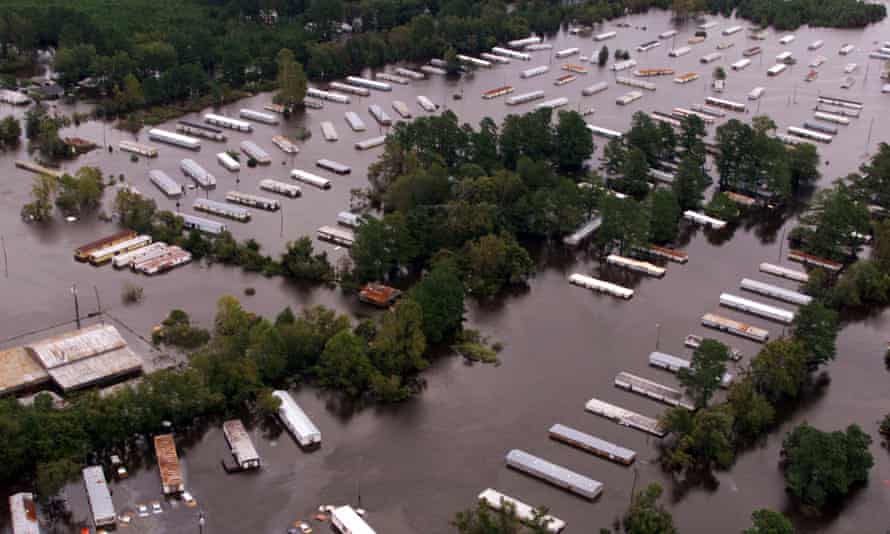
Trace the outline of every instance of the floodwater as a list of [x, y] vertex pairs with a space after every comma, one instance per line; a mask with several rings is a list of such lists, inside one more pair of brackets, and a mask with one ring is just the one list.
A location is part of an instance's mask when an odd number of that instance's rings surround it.
[[[553, 253], [539, 257], [539, 272], [526, 291], [485, 304], [469, 303], [468, 323], [505, 344], [501, 367], [469, 365], [457, 358], [439, 358], [425, 374], [426, 388], [417, 398], [396, 406], [356, 409], [327, 393], [306, 387], [294, 395], [325, 435], [322, 449], [304, 453], [275, 423], [261, 422], [250, 431], [265, 465], [259, 473], [225, 474], [219, 462], [229, 455], [220, 429], [196, 433], [180, 442], [187, 487], [200, 503], [196, 510], [169, 503], [161, 515], [135, 520], [132, 531], [176, 533], [197, 530], [197, 511], [206, 513], [208, 533], [281, 532], [296, 518], [306, 518], [321, 504], [360, 503], [378, 533], [446, 533], [454, 513], [472, 505], [478, 492], [489, 486], [528, 503], [547, 506], [569, 525], [567, 532], [593, 532], [612, 523], [627, 506], [632, 489], [657, 480], [667, 487], [666, 501], [683, 533], [739, 532], [755, 509], [768, 507], [793, 513], [778, 466], [782, 435], [804, 420], [826, 430], [858, 423], [875, 438], [872, 477], [838, 512], [816, 520], [794, 516], [801, 531], [826, 533], [879, 532], [887, 528], [890, 497], [890, 463], [877, 435], [877, 421], [887, 412], [887, 375], [882, 363], [888, 320], [884, 312], [845, 326], [838, 341], [838, 359], [828, 367], [829, 381], [760, 446], [742, 454], [732, 470], [717, 475], [718, 484], [685, 489], [675, 484], [656, 466], [656, 440], [583, 411], [584, 403], [593, 396], [653, 417], [665, 409], [662, 405], [612, 387], [613, 377], [622, 369], [673, 386], [675, 377], [647, 366], [647, 354], [655, 348], [689, 357], [681, 342], [688, 333], [705, 333], [699, 322], [702, 313], [718, 310], [718, 294], [735, 291], [742, 276], [793, 288], [792, 284], [756, 272], [760, 261], [782, 262], [780, 241], [793, 221], [767, 220], [744, 224], [717, 235], [692, 229], [686, 236], [689, 264], [670, 264], [665, 279], [623, 280], [620, 272], [602, 275], [634, 286], [637, 295], [627, 302], [570, 286], [565, 279], [572, 272], [596, 272], [600, 269], [585, 258]], [[672, 26], [664, 13], [625, 18], [631, 24], [605, 45], [630, 49], [642, 68], [661, 67], [702, 74], [698, 81], [678, 86], [668, 77], [653, 79], [659, 90], [622, 109], [613, 100], [632, 88], [614, 85], [596, 97], [579, 97], [582, 87], [616, 75], [591, 65], [591, 73], [561, 88], [552, 85], [562, 63], [579, 61], [577, 56], [557, 62], [546, 76], [521, 81], [519, 71], [550, 62], [550, 52], [535, 52], [533, 61], [496, 67], [459, 82], [435, 77], [341, 105], [329, 103], [279, 127], [256, 125], [253, 136], [230, 132], [227, 144], [206, 141], [198, 154], [160, 144], [160, 158], [132, 163], [128, 154], [98, 150], [64, 166], [97, 165], [156, 199], [163, 209], [176, 207], [148, 182], [147, 170], [158, 167], [187, 183], [178, 170], [179, 159], [191, 156], [217, 175], [219, 185], [209, 196], [220, 200], [229, 189], [257, 192], [258, 179], [270, 177], [286, 181], [289, 168], [302, 168], [333, 179], [334, 189], [325, 192], [304, 185], [301, 199], [284, 200], [284, 214], [256, 211], [250, 224], [228, 223], [237, 238], [255, 237], [269, 253], [279, 254], [285, 242], [335, 222], [336, 213], [348, 207], [350, 189], [365, 185], [365, 169], [382, 151], [358, 152], [352, 143], [380, 134], [366, 107], [377, 102], [395, 118], [390, 101], [401, 98], [419, 115], [415, 97], [423, 94], [471, 122], [530, 110], [530, 104], [513, 108], [478, 97], [484, 90], [511, 83], [517, 94], [543, 88], [549, 97], [569, 96], [571, 108], [597, 108], [587, 122], [613, 129], [626, 130], [631, 113], [703, 103], [712, 69], [721, 64], [729, 73], [725, 98], [741, 102], [755, 85], [767, 90], [752, 112], [767, 113], [783, 128], [809, 119], [819, 93], [864, 101], [866, 110], [829, 145], [821, 145], [823, 186], [855, 169], [890, 131], [885, 118], [889, 97], [880, 94], [879, 63], [866, 57], [876, 41], [887, 39], [890, 21], [858, 31], [800, 29], [794, 42], [783, 47], [774, 31], [766, 41], [750, 41], [743, 32], [724, 38], [718, 31], [737, 22], [720, 19], [708, 40], [680, 59], [667, 58], [671, 43], [639, 55], [635, 47]], [[69, 255], [74, 247], [111, 231], [111, 225], [94, 221], [56, 222], [44, 228], [23, 224], [17, 213], [27, 199], [31, 177], [13, 166], [13, 160], [26, 156], [24, 148], [0, 158], [0, 229], [8, 254], [8, 276], [0, 276], [0, 347], [22, 342], [8, 338], [73, 319], [72, 283], [80, 289], [82, 312], [94, 311], [96, 292], [112, 318], [143, 336], [173, 308], [181, 307], [205, 325], [212, 319], [216, 299], [225, 293], [239, 296], [247, 308], [269, 316], [284, 308], [323, 304], [354, 315], [370, 313], [334, 289], [305, 288], [223, 267], [192, 265], [153, 279], [75, 263]], [[604, 482], [604, 494], [593, 504], [504, 467], [504, 456], [512, 447], [525, 450]], [[627, 469], [547, 439], [547, 429], [557, 421], [639, 451], [638, 463]], [[156, 467], [151, 463], [134, 465], [129, 480], [111, 485], [120, 511], [161, 498]], [[245, 138], [253, 139], [275, 157], [273, 165], [230, 174], [215, 162], [215, 154]], [[296, 157], [285, 156], [270, 142], [273, 134], [292, 131], [299, 124], [314, 132]], [[93, 121], [64, 132], [111, 145], [134, 136]], [[64, 533], [89, 520], [81, 483], [66, 489], [73, 516]], [[795, 53], [799, 64], [775, 79], [764, 75], [776, 54], [787, 49]], [[602, 45], [585, 38], [563, 34], [554, 39], [554, 50], [578, 45], [586, 56]], [[321, 156], [351, 165], [354, 173], [342, 178], [313, 168]], [[144, 303], [125, 307], [118, 297], [127, 280], [145, 287]], [[744, 49], [757, 44], [765, 49], [742, 73], [728, 70]], [[271, 96], [266, 93], [222, 108], [221, 112], [234, 116], [241, 107], [260, 109]], [[767, 328], [774, 338], [783, 332], [780, 325], [722, 309], [719, 313]], [[735, 43], [716, 64], [701, 65], [698, 60], [723, 40]], [[814, 83], [803, 82], [809, 60], [819, 54], [829, 58]], [[342, 116], [347, 109], [359, 112], [370, 131], [352, 133]], [[839, 89], [845, 63], [860, 63], [852, 90]], [[331, 119], [340, 134], [340, 142], [324, 142], [318, 125]], [[758, 348], [753, 342], [717, 335], [752, 355]], [[843, 43], [857, 44], [857, 52], [844, 58], [836, 53]], [[695, 27], [682, 26], [675, 45], [683, 46]], [[126, 331], [136, 350], [149, 356], [149, 347]], [[317, 247], [339, 257], [345, 251], [317, 241]], [[5, 506], [0, 508], [0, 532], [8, 532]], [[806, 45], [819, 38], [826, 44], [812, 53]], [[181, 203], [189, 212], [193, 191]], [[247, 287], [256, 288], [256, 296], [243, 296]]]

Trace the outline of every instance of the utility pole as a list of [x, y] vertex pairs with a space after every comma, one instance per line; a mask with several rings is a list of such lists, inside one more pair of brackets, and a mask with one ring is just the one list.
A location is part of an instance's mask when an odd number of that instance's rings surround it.
[[[96, 299], [97, 307], [97, 315], [101, 317], [102, 317], [102, 313], [101, 302], [97, 286], [95, 284], [94, 286], [94, 290]], [[102, 319], [102, 320], [104, 324], [104, 319]]]
[[74, 298], [75, 312], [76, 325], [78, 330], [81, 328], [81, 324], [79, 314], [79, 308], [78, 295], [77, 291], [76, 284], [72, 284], [71, 288], [71, 292]]
[[783, 228], [780, 240], [780, 245], [777, 260], [777, 261], [781, 265], [783, 248], [785, 240], [785, 236], [786, 230], [787, 228], [783, 227]]
[[656, 341], [655, 346], [656, 352], [659, 348], [660, 342], [660, 323], [656, 323]]
[[[868, 156], [869, 154], [870, 140], [872, 135], [872, 131], [874, 123], [874, 117], [872, 117], [870, 123], [867, 139], [866, 146], [866, 150], [865, 155]], [[4, 248], [4, 252], [5, 254], [5, 250]]]
[[8, 260], [7, 251], [4, 238], [1, 234], [0, 236], [0, 248], [2, 248], [3, 255], [4, 261], [4, 272], [5, 278], [8, 278]]
[[637, 467], [634, 467], [634, 475], [633, 479], [631, 492], [630, 497], [630, 503], [632, 504], [635, 493], [635, 489], [638, 477], [639, 472]]

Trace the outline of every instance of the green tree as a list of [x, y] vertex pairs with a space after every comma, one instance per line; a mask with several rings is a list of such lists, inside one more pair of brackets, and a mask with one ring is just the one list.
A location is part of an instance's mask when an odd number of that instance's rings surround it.
[[135, 75], [129, 73], [124, 77], [121, 88], [115, 87], [113, 98], [115, 109], [119, 112], [125, 112], [137, 109], [143, 107], [145, 103], [145, 99], [142, 87]]
[[643, 489], [635, 493], [631, 504], [622, 520], [623, 527], [627, 534], [675, 534], [679, 532], [674, 525], [672, 516], [658, 501], [664, 491], [659, 483], [651, 483]]
[[868, 448], [873, 440], [856, 425], [849, 425], [845, 431], [823, 432], [804, 422], [788, 434], [783, 442], [782, 454], [785, 460], [783, 468], [787, 488], [806, 505], [819, 509], [832, 501], [846, 496], [854, 486], [868, 481], [868, 472], [875, 462]]
[[716, 192], [713, 196], [711, 200], [704, 208], [705, 213], [710, 216], [726, 221], [732, 221], [739, 217], [740, 210], [737, 204], [724, 192]]
[[459, 275], [459, 271], [454, 261], [447, 259], [436, 261], [431, 270], [412, 288], [409, 296], [421, 306], [423, 317], [423, 332], [428, 342], [435, 345], [445, 342], [461, 330], [464, 311], [464, 287]]
[[820, 191], [808, 211], [800, 217], [801, 225], [793, 231], [793, 236], [801, 241], [801, 248], [813, 254], [824, 257], [838, 259], [857, 253], [861, 245], [861, 240], [856, 236], [868, 234], [870, 227], [870, 217], [868, 209], [856, 200], [851, 189], [842, 183], [837, 183], [834, 188]]
[[872, 246], [871, 255], [872, 260], [881, 272], [890, 273], [890, 219], [886, 219], [874, 224], [874, 242]]
[[115, 196], [113, 211], [118, 217], [123, 226], [139, 233], [152, 233], [153, 221], [156, 211], [156, 205], [154, 200], [134, 192], [128, 189], [120, 189]]
[[595, 148], [589, 131], [583, 118], [579, 113], [572, 111], [561, 111], [558, 115], [558, 123], [555, 129], [554, 142], [556, 149], [556, 162], [558, 167], [562, 172], [570, 174], [577, 174], [583, 170], [584, 163], [592, 154]]
[[81, 467], [79, 463], [69, 458], [62, 458], [38, 464], [35, 484], [37, 492], [38, 498], [41, 502], [46, 503], [58, 494], [66, 485], [77, 477], [81, 471]]
[[670, 189], [656, 189], [651, 196], [651, 208], [650, 241], [657, 244], [663, 244], [674, 240], [678, 233], [678, 225], [681, 214], [681, 210], [675, 194]]
[[100, 204], [105, 186], [100, 169], [93, 167], [81, 167], [74, 176], [66, 174], [59, 179], [59, 187], [55, 201], [56, 206], [65, 214], [81, 214], [96, 209]]
[[461, 64], [457, 57], [457, 54], [453, 47], [449, 47], [445, 52], [444, 56], [444, 60], [446, 65], [445, 69], [448, 75], [459, 75], [461, 71]]
[[355, 397], [364, 393], [368, 388], [374, 371], [374, 367], [369, 357], [369, 349], [366, 341], [348, 330], [342, 330], [327, 341], [317, 365], [316, 372], [320, 385], [344, 391], [349, 395]]
[[500, 292], [504, 287], [524, 285], [534, 271], [534, 265], [528, 253], [516, 240], [512, 235], [504, 232], [500, 234], [490, 234], [466, 243], [461, 254], [466, 287], [470, 293], [479, 297], [490, 297]]
[[248, 334], [248, 346], [246, 352], [246, 356], [255, 362], [260, 380], [265, 384], [277, 384], [283, 379], [287, 365], [287, 348], [283, 338], [277, 328], [270, 322], [264, 319], [252, 325]]
[[275, 103], [282, 105], [287, 109], [291, 110], [298, 106], [302, 105], [307, 89], [307, 79], [301, 63], [297, 62], [293, 53], [290, 49], [283, 48], [278, 53], [276, 57], [278, 71], [277, 78], [279, 91], [274, 98]]
[[731, 386], [727, 396], [727, 404], [732, 413], [734, 421], [734, 432], [737, 442], [745, 444], [751, 443], [764, 434], [775, 421], [775, 409], [769, 401], [757, 391], [752, 380], [745, 376], [742, 380], [737, 379]]
[[21, 124], [16, 118], [10, 115], [0, 120], [0, 148], [13, 147], [17, 145], [22, 134]]
[[704, 138], [707, 134], [704, 121], [698, 115], [686, 115], [681, 121], [680, 133], [678, 137], [678, 145], [684, 149], [686, 158], [690, 156], [694, 158], [698, 161], [700, 166], [704, 163], [706, 155], [704, 142]]
[[355, 232], [355, 241], [350, 250], [350, 256], [354, 265], [353, 272], [359, 283], [377, 280], [383, 280], [387, 274], [394, 269], [397, 261], [394, 241], [391, 233], [383, 220], [372, 217], [366, 217], [363, 223]]
[[612, 181], [614, 189], [621, 192], [632, 196], [637, 199], [642, 199], [649, 191], [649, 164], [643, 151], [636, 147], [631, 147], [628, 151], [621, 169], [622, 175], [621, 179]]
[[603, 45], [600, 50], [598, 54], [597, 62], [599, 67], [604, 67], [608, 63], [609, 55], [609, 50], [607, 46]]
[[51, 218], [53, 208], [52, 199], [58, 187], [55, 179], [48, 175], [39, 175], [33, 179], [31, 194], [31, 202], [24, 205], [22, 209], [21, 214], [24, 219], [29, 221], [40, 222], [46, 221]]
[[709, 470], [715, 467], [722, 469], [729, 467], [734, 460], [735, 451], [732, 431], [734, 423], [732, 413], [724, 406], [701, 409], [694, 413], [680, 407], [668, 410], [659, 417], [659, 424], [664, 431], [675, 436], [673, 442], [662, 450], [661, 462], [667, 468], [673, 471]]
[[890, 209], [890, 144], [881, 141], [878, 146], [878, 151], [869, 161], [860, 167], [860, 173], [851, 175], [847, 179], [851, 184], [852, 189], [856, 192], [856, 196], [867, 204], [876, 205], [886, 210]]
[[702, 0], [672, 0], [671, 9], [674, 17], [679, 20], [685, 20], [706, 10], [706, 3]]
[[745, 530], [742, 534], [795, 534], [795, 530], [790, 520], [779, 512], [767, 509], [760, 509], [752, 513], [752, 527]]
[[704, 197], [704, 192], [710, 183], [710, 179], [703, 169], [702, 161], [688, 151], [681, 160], [673, 182], [672, 187], [681, 210], [698, 210]]
[[618, 174], [621, 170], [627, 157], [627, 148], [622, 139], [618, 138], [611, 138], [604, 148], [603, 157], [606, 159], [605, 166], [607, 174], [612, 175]]
[[328, 259], [325, 251], [315, 254], [313, 248], [311, 238], [303, 237], [296, 241], [288, 242], [285, 252], [281, 255], [281, 267], [285, 276], [295, 280], [322, 281], [331, 281], [334, 275], [333, 268]]
[[819, 169], [820, 158], [819, 153], [815, 145], [808, 143], [794, 145], [787, 148], [790, 166], [792, 191], [797, 192], [804, 187], [818, 182], [821, 176]]
[[379, 329], [371, 344], [372, 358], [375, 368], [385, 375], [390, 376], [406, 377], [426, 368], [429, 364], [423, 355], [426, 349], [426, 341], [423, 331], [423, 311], [419, 304], [408, 298], [403, 298], [392, 310], [387, 312], [382, 318]]
[[807, 361], [810, 370], [814, 369], [833, 360], [836, 354], [836, 339], [839, 332], [838, 313], [824, 306], [819, 300], [814, 300], [807, 304], [800, 307], [794, 319], [793, 330], [795, 338], [800, 341], [804, 350], [808, 356]]
[[93, 66], [97, 57], [96, 46], [84, 43], [71, 46], [60, 47], [55, 55], [54, 64], [54, 69], [58, 73], [60, 85], [69, 86], [91, 75]]
[[704, 339], [693, 354], [690, 367], [679, 370], [678, 375], [679, 381], [685, 388], [687, 393], [694, 401], [697, 408], [702, 408], [706, 406], [713, 395], [719, 387], [726, 372], [726, 364], [730, 358], [729, 349], [722, 343], [713, 339]]
[[784, 338], [768, 342], [758, 355], [752, 359], [750, 371], [751, 378], [758, 392], [773, 403], [777, 402], [783, 399], [796, 399], [808, 376], [807, 367], [807, 355], [800, 342], [792, 338]]
[[608, 194], [603, 200], [601, 211], [602, 223], [594, 238], [594, 243], [602, 253], [607, 253], [616, 248], [623, 254], [635, 247], [646, 245], [649, 235], [649, 212], [643, 204], [630, 199], [622, 199]]

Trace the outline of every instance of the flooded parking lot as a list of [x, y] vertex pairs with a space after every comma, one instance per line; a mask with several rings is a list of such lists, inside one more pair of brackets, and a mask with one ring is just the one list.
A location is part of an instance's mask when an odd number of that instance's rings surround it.
[[[258, 421], [249, 430], [265, 466], [257, 473], [225, 474], [219, 462], [230, 454], [219, 428], [189, 434], [180, 444], [187, 488], [198, 499], [198, 509], [165, 502], [163, 513], [133, 520], [133, 532], [196, 532], [199, 510], [207, 515], [206, 533], [282, 532], [297, 518], [307, 519], [319, 504], [360, 503], [378, 533], [446, 533], [453, 513], [471, 505], [479, 492], [489, 486], [530, 504], [543, 504], [568, 524], [567, 532], [592, 532], [611, 523], [626, 508], [632, 489], [657, 480], [666, 485], [670, 509], [683, 533], [736, 532], [747, 526], [750, 512], [766, 506], [791, 513], [777, 462], [783, 433], [803, 420], [826, 430], [857, 423], [876, 438], [877, 421], [887, 412], [887, 376], [881, 357], [886, 347], [887, 314], [879, 314], [846, 325], [838, 340], [838, 359], [827, 367], [831, 382], [789, 418], [763, 445], [741, 455], [732, 470], [718, 474], [719, 487], [684, 490], [672, 484], [656, 464], [655, 439], [585, 412], [583, 404], [593, 396], [652, 417], [665, 407], [612, 387], [614, 376], [624, 370], [675, 387], [675, 377], [647, 365], [648, 352], [656, 349], [689, 358], [682, 339], [689, 333], [705, 334], [699, 318], [710, 310], [769, 329], [772, 338], [782, 334], [782, 325], [719, 308], [718, 295], [735, 291], [743, 276], [794, 289], [794, 284], [757, 273], [760, 261], [789, 264], [781, 255], [781, 237], [794, 222], [757, 220], [716, 234], [691, 230], [685, 248], [691, 258], [686, 265], [670, 264], [665, 278], [620, 280], [637, 290], [628, 302], [568, 285], [567, 275], [600, 271], [582, 254], [543, 253], [528, 291], [469, 308], [468, 323], [505, 344], [501, 367], [469, 365], [457, 358], [440, 358], [424, 376], [428, 386], [417, 398], [397, 406], [355, 408], [315, 388], [303, 388], [294, 395], [325, 436], [321, 449], [306, 453], [274, 422]], [[541, 89], [551, 98], [566, 96], [571, 109], [596, 108], [588, 123], [625, 131], [634, 111], [664, 111], [705, 101], [713, 68], [722, 64], [729, 72], [724, 98], [742, 103], [755, 85], [765, 87], [765, 95], [738, 118], [768, 113], [782, 129], [810, 118], [819, 95], [839, 96], [864, 102], [865, 110], [828, 145], [821, 145], [823, 186], [855, 169], [890, 133], [886, 117], [890, 95], [880, 95], [880, 62], [867, 59], [867, 52], [890, 35], [887, 21], [858, 32], [800, 28], [793, 43], [782, 45], [773, 30], [766, 41], [751, 41], [744, 32], [722, 37], [718, 31], [737, 22], [721, 19], [706, 41], [681, 58], [668, 58], [671, 42], [641, 54], [635, 48], [673, 26], [664, 12], [625, 19], [630, 24], [604, 45], [628, 49], [641, 67], [700, 73], [700, 79], [687, 85], [674, 84], [671, 76], [651, 79], [659, 88], [627, 107], [615, 106], [615, 98], [632, 89], [612, 83], [616, 74], [589, 64], [589, 73], [561, 87], [552, 85], [562, 63], [578, 63], [578, 55], [559, 61], [549, 51], [535, 52], [532, 60], [479, 71], [459, 81], [437, 77], [352, 99], [350, 106], [330, 103], [273, 127], [255, 123], [253, 135], [228, 131], [225, 144], [204, 140], [198, 153], [159, 144], [159, 157], [131, 162], [128, 154], [98, 150], [62, 166], [67, 169], [94, 164], [156, 199], [161, 208], [176, 209], [148, 180], [149, 169], [161, 169], [184, 184], [178, 161], [190, 156], [216, 175], [219, 184], [208, 196], [219, 201], [232, 188], [260, 194], [256, 183], [265, 177], [287, 181], [290, 168], [301, 168], [333, 180], [331, 191], [304, 186], [302, 199], [284, 200], [281, 214], [254, 210], [251, 223], [228, 222], [236, 238], [256, 237], [267, 253], [278, 254], [286, 242], [335, 222], [337, 212], [349, 207], [350, 189], [366, 185], [365, 169], [383, 150], [357, 151], [353, 143], [383, 133], [367, 112], [369, 104], [379, 104], [395, 117], [392, 100], [402, 100], [421, 116], [415, 97], [423, 94], [469, 123], [529, 111], [533, 103], [509, 108], [501, 99], [481, 100], [482, 91], [513, 84], [516, 94]], [[28, 198], [31, 176], [13, 166], [16, 158], [28, 158], [25, 145], [17, 153], [0, 154], [0, 232], [7, 246], [9, 277], [0, 277], [0, 339], [74, 318], [68, 287], [97, 288], [105, 310], [145, 336], [172, 308], [182, 308], [207, 325], [222, 294], [238, 295], [248, 309], [270, 316], [287, 306], [327, 305], [355, 315], [369, 312], [335, 290], [302, 287], [220, 266], [190, 265], [154, 279], [73, 262], [72, 248], [111, 231], [111, 225], [94, 221], [28, 226], [17, 215]], [[802, 532], [882, 532], [890, 499], [890, 463], [878, 440], [871, 446], [876, 462], [869, 484], [847, 502], [842, 514], [817, 520], [795, 517]], [[503, 456], [513, 447], [525, 450], [605, 483], [604, 494], [593, 504], [506, 468]], [[628, 469], [548, 439], [547, 430], [554, 423], [565, 424], [637, 451], [638, 461]], [[110, 484], [119, 512], [162, 498], [155, 464], [135, 464], [128, 480]], [[216, 154], [248, 138], [274, 156], [271, 165], [229, 173], [216, 163]], [[113, 146], [135, 136], [92, 121], [63, 132]], [[314, 133], [296, 156], [286, 156], [270, 142], [273, 135], [292, 132], [301, 125]], [[554, 50], [577, 46], [587, 56], [602, 46], [589, 38], [562, 34], [552, 39]], [[74, 525], [87, 521], [88, 511], [80, 482], [67, 490]], [[136, 281], [145, 288], [145, 301], [136, 307], [118, 304], [123, 282]], [[791, 50], [799, 63], [778, 77], [765, 76], [776, 54]], [[272, 95], [262, 94], [215, 110], [234, 117], [240, 108], [262, 109]], [[340, 177], [314, 168], [319, 157], [351, 165], [352, 174]], [[747, 47], [758, 45], [764, 49], [743, 72], [728, 70]], [[724, 41], [736, 43], [718, 61], [703, 66], [699, 59]], [[827, 56], [815, 82], [803, 82], [811, 57]], [[840, 90], [844, 65], [859, 62], [852, 89]], [[355, 110], [369, 127], [367, 132], [352, 132], [343, 117]], [[581, 88], [600, 80], [610, 81], [607, 92], [581, 98]], [[319, 124], [326, 120], [335, 124], [340, 141], [325, 142]], [[742, 349], [748, 357], [758, 350], [755, 343], [716, 334]], [[548, 75], [522, 80], [520, 71], [548, 63]], [[675, 46], [683, 46], [696, 28], [680, 26]], [[315, 245], [337, 257], [345, 251], [317, 241]], [[837, 54], [845, 42], [858, 46], [850, 57]], [[179, 202], [190, 213], [194, 189]], [[5, 507], [0, 507], [0, 532], [7, 532]], [[145, 355], [149, 348], [133, 338], [134, 350]], [[817, 38], [826, 41], [819, 51], [806, 50]], [[84, 296], [82, 305], [89, 312], [96, 306]], [[256, 297], [243, 296], [246, 287], [256, 288]], [[610, 271], [603, 276], [616, 281], [623, 275]], [[14, 109], [0, 104], [0, 116]], [[175, 121], [161, 127], [175, 131]]]

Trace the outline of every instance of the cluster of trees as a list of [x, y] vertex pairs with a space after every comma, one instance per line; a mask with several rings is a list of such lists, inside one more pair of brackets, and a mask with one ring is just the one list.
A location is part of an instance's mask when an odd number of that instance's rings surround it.
[[[597, 234], [596, 244], [603, 253], [616, 247], [622, 252], [650, 243], [664, 244], [673, 241], [677, 236], [683, 210], [699, 208], [711, 179], [704, 170], [705, 154], [704, 142], [705, 126], [698, 116], [685, 117], [678, 132], [669, 124], [656, 122], [646, 113], [638, 112], [633, 115], [631, 129], [620, 139], [611, 139], [604, 149], [605, 168], [609, 185], [616, 191], [628, 195], [629, 199], [609, 197], [602, 201], [603, 224]], [[677, 159], [675, 178], [670, 188], [650, 188], [650, 169], [672, 169]]]
[[309, 236], [287, 243], [286, 248], [278, 260], [262, 253], [260, 244], [251, 238], [239, 243], [228, 231], [210, 237], [196, 230], [185, 232], [183, 219], [172, 212], [158, 209], [154, 200], [127, 189], [121, 189], [115, 197], [113, 210], [122, 225], [139, 233], [151, 235], [154, 240], [178, 245], [191, 252], [195, 259], [240, 266], [247, 272], [260, 272], [268, 276], [282, 275], [289, 279], [314, 282], [331, 282], [335, 280], [336, 273], [325, 252], [315, 253]]
[[203, 328], [193, 325], [189, 316], [185, 311], [178, 309], [174, 309], [169, 313], [168, 317], [163, 320], [159, 328], [152, 331], [152, 342], [156, 345], [165, 344], [178, 347], [185, 349], [196, 349], [209, 341], [210, 337], [210, 332]]
[[880, 21], [886, 17], [886, 5], [856, 0], [830, 0], [825, 2], [810, 0], [791, 0], [784, 2], [774, 2], [770, 0], [706, 0], [708, 10], [729, 16], [733, 10], [737, 10], [737, 15], [764, 26], [773, 26], [780, 30], [793, 30], [804, 25], [819, 27], [850, 28], [860, 28], [872, 23]]
[[[708, 472], [714, 468], [725, 469], [731, 466], [738, 451], [756, 442], [774, 426], [777, 413], [791, 406], [800, 399], [814, 372], [836, 356], [835, 342], [839, 327], [837, 313], [815, 299], [811, 303], [800, 308], [794, 322], [791, 336], [768, 342], [730, 387], [725, 401], [711, 405], [710, 401], [718, 386], [720, 378], [726, 370], [727, 348], [715, 340], [705, 340], [694, 354], [691, 369], [682, 373], [680, 379], [696, 406], [695, 411], [678, 408], [665, 412], [660, 421], [664, 429], [674, 436], [663, 448], [661, 462], [670, 470], [686, 474]], [[820, 481], [810, 480], [807, 491], [815, 491]]]
[[823, 270], [817, 270], [812, 273], [806, 287], [806, 292], [823, 300], [834, 309], [843, 310], [860, 309], [890, 304], [890, 220], [874, 223], [874, 234], [870, 258], [861, 258], [846, 267], [840, 275], [833, 275]]
[[554, 238], [569, 233], [593, 213], [602, 191], [592, 187], [578, 187], [575, 181], [584, 177], [584, 163], [593, 152], [593, 142], [582, 118], [577, 112], [560, 112], [554, 125], [550, 110], [541, 110], [521, 116], [509, 115], [499, 128], [491, 119], [483, 119], [478, 129], [459, 124], [452, 112], [398, 124], [388, 138], [383, 156], [369, 168], [370, 191], [366, 195], [384, 208], [383, 218], [366, 217], [356, 232], [356, 240], [350, 250], [351, 266], [343, 280], [354, 285], [391, 278], [407, 270], [420, 270], [432, 260], [443, 256], [453, 258], [469, 293], [480, 296], [494, 295], [507, 286], [522, 285], [533, 272], [533, 261], [518, 240], [525, 238]]
[[63, 115], [55, 114], [50, 115], [45, 105], [38, 104], [27, 110], [25, 117], [25, 134], [30, 143], [38, 148], [41, 154], [48, 159], [60, 159], [73, 156], [72, 151], [59, 136], [59, 129], [69, 125], [70, 119]]
[[732, 118], [716, 129], [716, 142], [719, 150], [715, 160], [719, 176], [721, 190], [734, 191], [780, 204], [788, 200], [791, 196], [819, 179], [819, 156], [815, 146], [808, 143], [786, 147], [780, 140], [768, 134], [776, 130], [776, 125], [768, 116], [757, 116], [748, 124]]
[[4, 149], [17, 146], [22, 133], [21, 124], [14, 116], [8, 116], [0, 120], [0, 149]]
[[823, 432], [804, 422], [785, 437], [782, 448], [783, 468], [787, 487], [804, 505], [818, 510], [830, 502], [846, 496], [854, 487], [867, 481], [869, 471], [874, 464], [874, 460], [869, 450], [872, 439], [856, 424], [848, 426], [845, 431]]
[[39, 175], [34, 178], [31, 194], [31, 202], [24, 205], [21, 211], [22, 216], [26, 221], [41, 222], [50, 220], [55, 206], [65, 215], [80, 216], [95, 210], [100, 206], [105, 187], [105, 183], [101, 172], [98, 168], [86, 166], [79, 169], [74, 175], [64, 174], [59, 179], [46, 175]]
[[310, 381], [356, 398], [368, 397], [382, 402], [395, 402], [411, 396], [417, 389], [415, 381], [417, 373], [428, 366], [426, 355], [427, 343], [424, 329], [423, 306], [408, 296], [378, 321], [365, 320], [355, 325], [345, 316], [323, 307], [305, 308], [298, 318], [287, 308], [272, 322], [244, 311], [234, 297], [224, 297], [219, 301], [213, 336], [209, 343], [192, 355], [191, 364], [209, 379], [211, 389], [223, 395], [232, 406], [260, 397], [265, 388], [280, 386], [296, 378]]
[[[838, 277], [821, 270], [815, 270], [805, 290], [810, 294], [818, 297], [831, 307], [838, 310], [890, 304], [890, 220], [884, 218], [890, 207], [890, 145], [883, 143], [870, 161], [862, 165], [859, 173], [853, 173], [830, 188], [820, 192], [809, 210], [800, 217], [800, 225], [791, 232], [789, 238], [793, 245], [815, 255], [846, 263], [852, 262]], [[871, 239], [871, 257], [857, 259], [864, 242]]]

